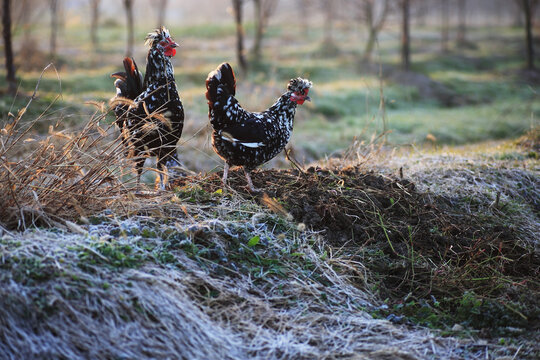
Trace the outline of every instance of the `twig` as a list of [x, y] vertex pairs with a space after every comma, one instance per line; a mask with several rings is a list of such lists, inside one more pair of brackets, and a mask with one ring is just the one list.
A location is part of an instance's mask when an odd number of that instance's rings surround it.
[[25, 107], [26, 108], [28, 108], [32, 102], [36, 97], [36, 96], [40, 83], [45, 72], [47, 70], [52, 66], [54, 69], [57, 76], [57, 78], [59, 82], [60, 92], [59, 96], [61, 97], [62, 91], [61, 83], [61, 79], [56, 68], [53, 63], [49, 63], [42, 71], [39, 77], [32, 95], [31, 96], [29, 101]]
[[516, 359], [517, 356], [523, 346], [523, 344], [521, 344], [512, 358], [512, 360]]
[[291, 149], [285, 149], [285, 155], [287, 160], [298, 170], [304, 175], [305, 175], [305, 171], [303, 169], [290, 153], [291, 151]]

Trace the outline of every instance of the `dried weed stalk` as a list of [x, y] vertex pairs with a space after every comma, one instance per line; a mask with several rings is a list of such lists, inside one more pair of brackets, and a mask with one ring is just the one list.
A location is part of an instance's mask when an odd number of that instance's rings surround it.
[[40, 120], [41, 116], [29, 122], [23, 121], [24, 114], [36, 95], [35, 91], [27, 105], [19, 111], [16, 116], [10, 116], [0, 132], [0, 204], [0, 225], [8, 229], [22, 229], [32, 226], [57, 226], [67, 220], [84, 219], [87, 213], [103, 209], [125, 191], [130, 182], [120, 182], [121, 170], [127, 165], [121, 144], [109, 136], [107, 128], [100, 127], [100, 122], [106, 117], [105, 109], [96, 112], [82, 129], [76, 133], [57, 131], [51, 125], [48, 135], [41, 139], [31, 133], [32, 126]]

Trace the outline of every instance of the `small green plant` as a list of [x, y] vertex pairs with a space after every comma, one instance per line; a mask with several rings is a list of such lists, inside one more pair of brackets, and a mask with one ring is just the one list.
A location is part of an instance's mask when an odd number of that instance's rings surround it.
[[247, 245], [250, 247], [254, 247], [260, 243], [260, 237], [259, 235], [255, 235], [257, 236], [253, 236], [248, 242]]
[[175, 191], [176, 196], [182, 201], [185, 202], [198, 204], [202, 203], [216, 200], [220, 196], [222, 196], [222, 192], [208, 192], [201, 187], [200, 185], [196, 184], [192, 184], [176, 188]]
[[117, 268], [135, 268], [141, 266], [146, 258], [144, 254], [134, 248], [132, 245], [119, 243], [115, 241], [102, 241], [93, 244], [89, 247], [84, 247], [80, 248], [78, 256], [80, 261], [79, 265], [83, 266], [86, 264], [103, 264]]
[[13, 271], [15, 280], [23, 283], [27, 282], [31, 283], [38, 282], [43, 282], [62, 275], [62, 273], [59, 268], [52, 263], [52, 259], [43, 259], [35, 257], [25, 257], [21, 258], [13, 257], [9, 261]]

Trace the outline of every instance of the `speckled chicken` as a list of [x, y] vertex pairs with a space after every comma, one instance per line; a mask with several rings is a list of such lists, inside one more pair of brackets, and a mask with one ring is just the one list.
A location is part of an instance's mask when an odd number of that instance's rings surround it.
[[111, 101], [116, 117], [116, 123], [122, 132], [122, 141], [129, 150], [129, 156], [134, 156], [137, 172], [137, 182], [139, 183], [145, 159], [149, 156], [156, 156], [159, 173], [159, 185], [162, 190], [168, 182], [168, 175], [177, 176], [177, 170], [180, 165], [177, 155], [177, 143], [181, 136], [184, 122], [184, 109], [178, 93], [174, 77], [174, 70], [170, 58], [175, 55], [178, 44], [173, 41], [168, 31], [164, 26], [154, 32], [148, 34], [146, 38], [146, 44], [150, 46], [147, 57], [147, 64], [144, 80], [134, 60], [127, 57], [123, 60], [125, 72], [112, 73], [111, 77], [115, 78], [116, 95]]
[[235, 97], [236, 87], [236, 80], [232, 67], [227, 63], [223, 63], [214, 71], [209, 74], [206, 81], [207, 90], [206, 95], [209, 107], [209, 119], [213, 128], [212, 143], [214, 150], [225, 162], [223, 177], [223, 184], [226, 185], [229, 166], [241, 166], [244, 170], [249, 189], [253, 192], [257, 191], [253, 185], [250, 174], [251, 170], [273, 158], [285, 148], [292, 134], [294, 119], [297, 105], [303, 104], [305, 100], [310, 100], [308, 93], [313, 83], [305, 79], [299, 78], [290, 80], [285, 93], [278, 99], [276, 103], [266, 110], [261, 112], [250, 112], [242, 108]]

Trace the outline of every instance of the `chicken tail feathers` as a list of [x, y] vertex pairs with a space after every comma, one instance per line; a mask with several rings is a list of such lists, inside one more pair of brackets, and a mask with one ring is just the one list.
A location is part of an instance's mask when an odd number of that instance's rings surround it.
[[[215, 103], [219, 102], [220, 97], [224, 96], [227, 97], [235, 95], [236, 87], [236, 79], [231, 65], [227, 63], [223, 63], [218, 66], [216, 70], [212, 71], [208, 76], [206, 80], [206, 86], [207, 90], [206, 95], [210, 109], [213, 109]], [[223, 91], [218, 91], [219, 88]]]
[[124, 66], [127, 75], [126, 79], [127, 87], [127, 94], [126, 94], [129, 99], [135, 99], [143, 90], [143, 79], [142, 75], [139, 71], [135, 61], [131, 58], [126, 57], [123, 61]]
[[143, 80], [142, 75], [139, 71], [135, 61], [131, 58], [126, 57], [123, 61], [124, 69], [125, 71], [111, 74], [111, 77], [116, 79], [114, 85], [116, 88], [116, 96], [111, 100], [117, 120], [116, 121], [118, 126], [122, 128], [123, 127], [124, 119], [130, 105], [143, 91]]
[[133, 100], [143, 91], [143, 80], [142, 75], [139, 71], [135, 61], [131, 58], [126, 57], [123, 61], [125, 72], [118, 72], [111, 74], [111, 78], [116, 78], [115, 85], [117, 89], [117, 96], [124, 97]]

